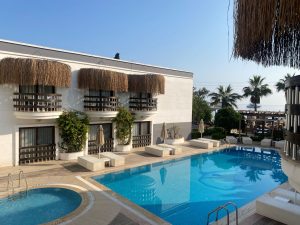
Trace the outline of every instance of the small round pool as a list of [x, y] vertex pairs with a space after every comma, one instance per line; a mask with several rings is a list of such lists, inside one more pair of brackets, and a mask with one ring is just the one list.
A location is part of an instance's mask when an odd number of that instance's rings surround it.
[[28, 190], [27, 194], [23, 192], [18, 193], [5, 198], [0, 199], [0, 224], [11, 225], [35, 225], [49, 222], [65, 216], [76, 209], [81, 203], [82, 199], [80, 194], [76, 192], [69, 189], [61, 188], [40, 188]]

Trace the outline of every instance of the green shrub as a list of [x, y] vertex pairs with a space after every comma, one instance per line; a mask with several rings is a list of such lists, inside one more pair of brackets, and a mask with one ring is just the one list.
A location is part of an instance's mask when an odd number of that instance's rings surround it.
[[65, 111], [62, 115], [61, 114], [57, 120], [57, 122], [59, 129], [60, 136], [62, 140], [62, 141], [59, 145], [63, 152], [69, 153], [72, 152], [78, 152], [82, 151], [84, 146], [86, 142], [88, 128], [89, 122], [87, 115], [84, 113], [76, 111]]
[[256, 135], [251, 137], [252, 140], [255, 141], [259, 142], [263, 139], [264, 139], [265, 136], [261, 134], [260, 135]]
[[217, 140], [224, 139], [226, 136], [227, 135], [223, 132], [215, 132], [217, 133], [213, 133], [211, 136], [212, 139]]
[[118, 143], [122, 145], [129, 145], [131, 141], [131, 131], [134, 120], [134, 118], [130, 112], [125, 108], [120, 108], [118, 113], [116, 117], [112, 121], [116, 123], [116, 138], [118, 139]]
[[201, 137], [201, 133], [197, 131], [193, 130], [191, 134], [191, 138], [194, 139], [196, 139]]
[[221, 127], [211, 127], [207, 129], [206, 129], [204, 133], [205, 136], [210, 136], [214, 133], [226, 133], [225, 129]]
[[[204, 131], [203, 136], [211, 136], [212, 138], [217, 140], [222, 139], [226, 137], [226, 132], [224, 128], [220, 127], [211, 127], [207, 129], [205, 129], [205, 133]], [[193, 129], [191, 135], [192, 139], [196, 139], [201, 137], [200, 131], [199, 133], [197, 129]]]

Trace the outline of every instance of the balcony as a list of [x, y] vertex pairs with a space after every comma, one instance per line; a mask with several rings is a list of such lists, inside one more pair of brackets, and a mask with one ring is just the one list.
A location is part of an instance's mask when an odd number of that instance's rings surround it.
[[84, 96], [84, 109], [87, 114], [91, 117], [99, 117], [112, 118], [116, 116], [118, 112], [119, 105], [119, 99], [116, 97], [108, 97], [90, 96]]
[[15, 114], [16, 118], [21, 119], [53, 119], [57, 118], [62, 114], [61, 101], [61, 94], [35, 93], [14, 93], [14, 98], [13, 98]]
[[157, 110], [157, 99], [155, 98], [137, 98], [131, 97], [129, 100], [129, 108], [131, 112], [138, 116], [142, 116], [147, 117], [156, 114]]

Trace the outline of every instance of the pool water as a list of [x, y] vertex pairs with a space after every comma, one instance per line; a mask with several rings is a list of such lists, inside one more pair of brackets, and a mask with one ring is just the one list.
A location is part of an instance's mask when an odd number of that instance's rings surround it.
[[115, 192], [128, 199], [174, 225], [202, 225], [207, 223], [207, 214], [220, 205], [230, 201], [234, 202], [240, 207], [248, 203], [263, 194], [270, 191], [279, 185], [287, 181], [287, 178], [281, 170], [280, 156], [275, 150], [269, 149], [232, 147], [216, 152], [196, 155], [179, 159], [167, 161], [162, 163], [157, 163], [121, 171], [100, 176], [94, 177], [96, 181], [106, 186]]
[[80, 195], [76, 192], [68, 189], [60, 188], [41, 188], [35, 189], [28, 190], [27, 195], [24, 191], [6, 198], [0, 199], [0, 225], [35, 225], [49, 222], [64, 216], [76, 209], [81, 203], [82, 199]]

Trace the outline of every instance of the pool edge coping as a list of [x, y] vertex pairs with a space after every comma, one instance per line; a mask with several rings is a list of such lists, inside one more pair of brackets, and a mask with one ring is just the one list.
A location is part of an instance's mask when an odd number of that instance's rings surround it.
[[[75, 192], [81, 197], [81, 201], [78, 207], [72, 211], [63, 216], [45, 223], [40, 224], [43, 225], [50, 225], [67, 224], [71, 222], [78, 217], [82, 215], [91, 208], [91, 207], [93, 203], [93, 199], [88, 190], [87, 189], [77, 185], [62, 183], [49, 183], [47, 184], [38, 184], [31, 186], [29, 186], [27, 190], [39, 189], [48, 188], [61, 188], [70, 190]], [[13, 195], [22, 192], [26, 191], [26, 189], [25, 188], [21, 188], [16, 191], [15, 191]], [[6, 198], [10, 196], [9, 192], [8, 194], [3, 195], [0, 199]]]
[[[152, 165], [158, 163], [162, 163], [168, 161], [176, 160], [194, 156], [197, 155], [207, 154], [211, 154], [215, 152], [218, 152], [227, 148], [236, 147], [244, 147], [253, 148], [257, 147], [263, 149], [269, 149], [274, 150], [280, 154], [280, 149], [274, 147], [272, 146], [268, 147], [253, 145], [229, 144], [231, 145], [221, 146], [211, 149], [206, 149], [209, 151], [203, 152], [193, 152], [187, 155], [177, 155], [173, 158], [168, 158], [160, 157], [161, 160], [155, 161], [150, 163], [146, 162], [139, 163], [135, 165], [129, 165], [121, 168], [117, 168], [110, 170], [112, 171], [107, 171], [100, 173], [102, 171], [97, 171], [96, 173], [84, 176], [80, 176], [81, 178], [95, 186], [108, 195], [112, 198], [117, 200], [131, 208], [151, 220], [157, 221], [159, 225], [160, 224], [167, 225], [171, 224], [160, 217], [129, 200], [105, 186], [97, 182], [93, 177], [107, 175], [105, 174], [114, 173], [124, 170], [148, 165]], [[239, 210], [248, 207], [252, 204], [255, 204], [256, 199], [239, 208]], [[277, 188], [286, 183], [286, 182], [271, 190], [273, 191]], [[245, 215], [242, 220], [253, 214], [248, 214], [250, 215]], [[218, 221], [224, 220], [224, 217]], [[233, 211], [230, 215], [234, 213]]]

